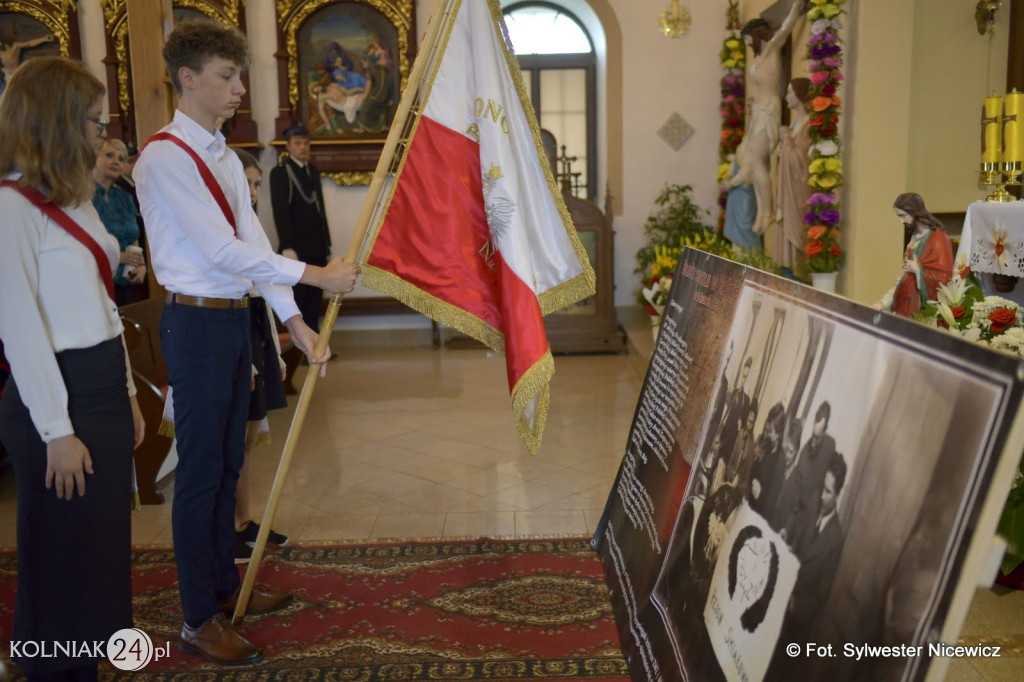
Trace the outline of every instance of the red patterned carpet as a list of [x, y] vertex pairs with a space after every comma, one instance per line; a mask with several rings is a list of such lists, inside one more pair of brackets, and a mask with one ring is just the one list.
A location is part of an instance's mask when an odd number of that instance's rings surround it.
[[[265, 559], [259, 583], [294, 592], [297, 601], [281, 612], [247, 619], [241, 631], [264, 650], [267, 659], [255, 667], [225, 668], [179, 652], [172, 642], [170, 657], [153, 663], [140, 673], [121, 673], [104, 663], [100, 679], [158, 680], [162, 682], [192, 680], [333, 680], [342, 681], [401, 680], [501, 680], [628, 679], [628, 670], [619, 645], [601, 565], [587, 540], [462, 541], [288, 548]], [[174, 640], [181, 622], [172, 552], [140, 550], [133, 558], [135, 622], [158, 646]], [[10, 631], [16, 575], [14, 555], [0, 555], [0, 624], [4, 641]]]

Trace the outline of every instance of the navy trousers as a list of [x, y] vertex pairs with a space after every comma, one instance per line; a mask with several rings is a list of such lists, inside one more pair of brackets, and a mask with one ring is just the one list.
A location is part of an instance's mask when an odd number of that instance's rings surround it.
[[244, 457], [244, 439], [248, 408], [251, 371], [250, 325], [248, 309], [210, 309], [171, 303], [164, 307], [161, 328], [161, 343], [173, 392], [178, 457], [172, 513], [172, 532], [184, 621], [195, 627], [218, 613], [219, 601], [230, 597], [241, 584], [233, 553], [235, 536], [234, 514], [238, 476]]

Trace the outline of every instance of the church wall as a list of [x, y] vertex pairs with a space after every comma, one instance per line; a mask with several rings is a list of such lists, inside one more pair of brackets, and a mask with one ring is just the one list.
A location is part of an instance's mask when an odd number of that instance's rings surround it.
[[[907, 189], [921, 194], [932, 212], [963, 212], [969, 203], [984, 196], [977, 182], [980, 148], [979, 115], [983, 98], [993, 92], [1005, 94], [1009, 20], [1008, 8], [997, 12], [994, 31], [985, 37], [978, 34], [972, 8], [954, 0], [917, 1], [915, 8], [911, 97], [910, 157]], [[960, 226], [949, 226], [956, 232]]]
[[[639, 286], [639, 277], [633, 274], [636, 251], [644, 245], [643, 224], [655, 208], [654, 200], [667, 184], [689, 184], [694, 187], [693, 198], [698, 205], [712, 211], [705, 223], [714, 226], [717, 214], [717, 150], [720, 137], [719, 82], [721, 75], [718, 56], [725, 33], [725, 2], [682, 2], [691, 13], [693, 22], [688, 32], [679, 39], [665, 38], [658, 29], [658, 15], [670, 3], [666, 0], [610, 0], [621, 26], [623, 45], [623, 196], [613, 198], [616, 213], [615, 257], [616, 305], [632, 303]], [[696, 131], [677, 153], [657, 136], [657, 131], [673, 112], [678, 112]]]
[[844, 163], [846, 172], [844, 194], [846, 264], [842, 270], [840, 287], [843, 294], [862, 303], [872, 303], [894, 284], [901, 268], [902, 231], [892, 212], [893, 199], [905, 190], [908, 174], [909, 135], [911, 119], [911, 94], [906, 84], [911, 83], [913, 40], [908, 38], [907, 27], [913, 26], [915, 0], [888, 0], [888, 2], [851, 2], [848, 21], [847, 86], [844, 101], [848, 104], [844, 130]]

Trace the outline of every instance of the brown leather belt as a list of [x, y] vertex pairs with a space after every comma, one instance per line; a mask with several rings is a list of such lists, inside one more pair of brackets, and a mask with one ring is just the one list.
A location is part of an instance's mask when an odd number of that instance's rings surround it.
[[182, 305], [205, 308], [226, 309], [242, 309], [248, 307], [248, 296], [245, 296], [240, 299], [230, 299], [207, 297], [199, 297], [168, 292], [166, 299], [166, 303], [176, 303]]

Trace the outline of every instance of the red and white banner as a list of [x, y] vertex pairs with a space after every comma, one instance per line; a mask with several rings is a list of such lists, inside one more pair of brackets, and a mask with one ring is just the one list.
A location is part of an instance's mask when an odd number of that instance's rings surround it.
[[508, 46], [500, 6], [496, 0], [450, 0], [451, 18], [439, 33], [437, 55], [423, 85], [419, 116], [413, 124], [410, 145], [398, 168], [380, 217], [370, 225], [363, 262], [363, 284], [395, 297], [433, 319], [462, 331], [506, 356], [508, 381], [519, 431], [531, 453], [540, 447], [554, 365], [541, 317], [594, 294], [594, 275], [543, 154], [537, 123], [524, 88], [516, 60]]

